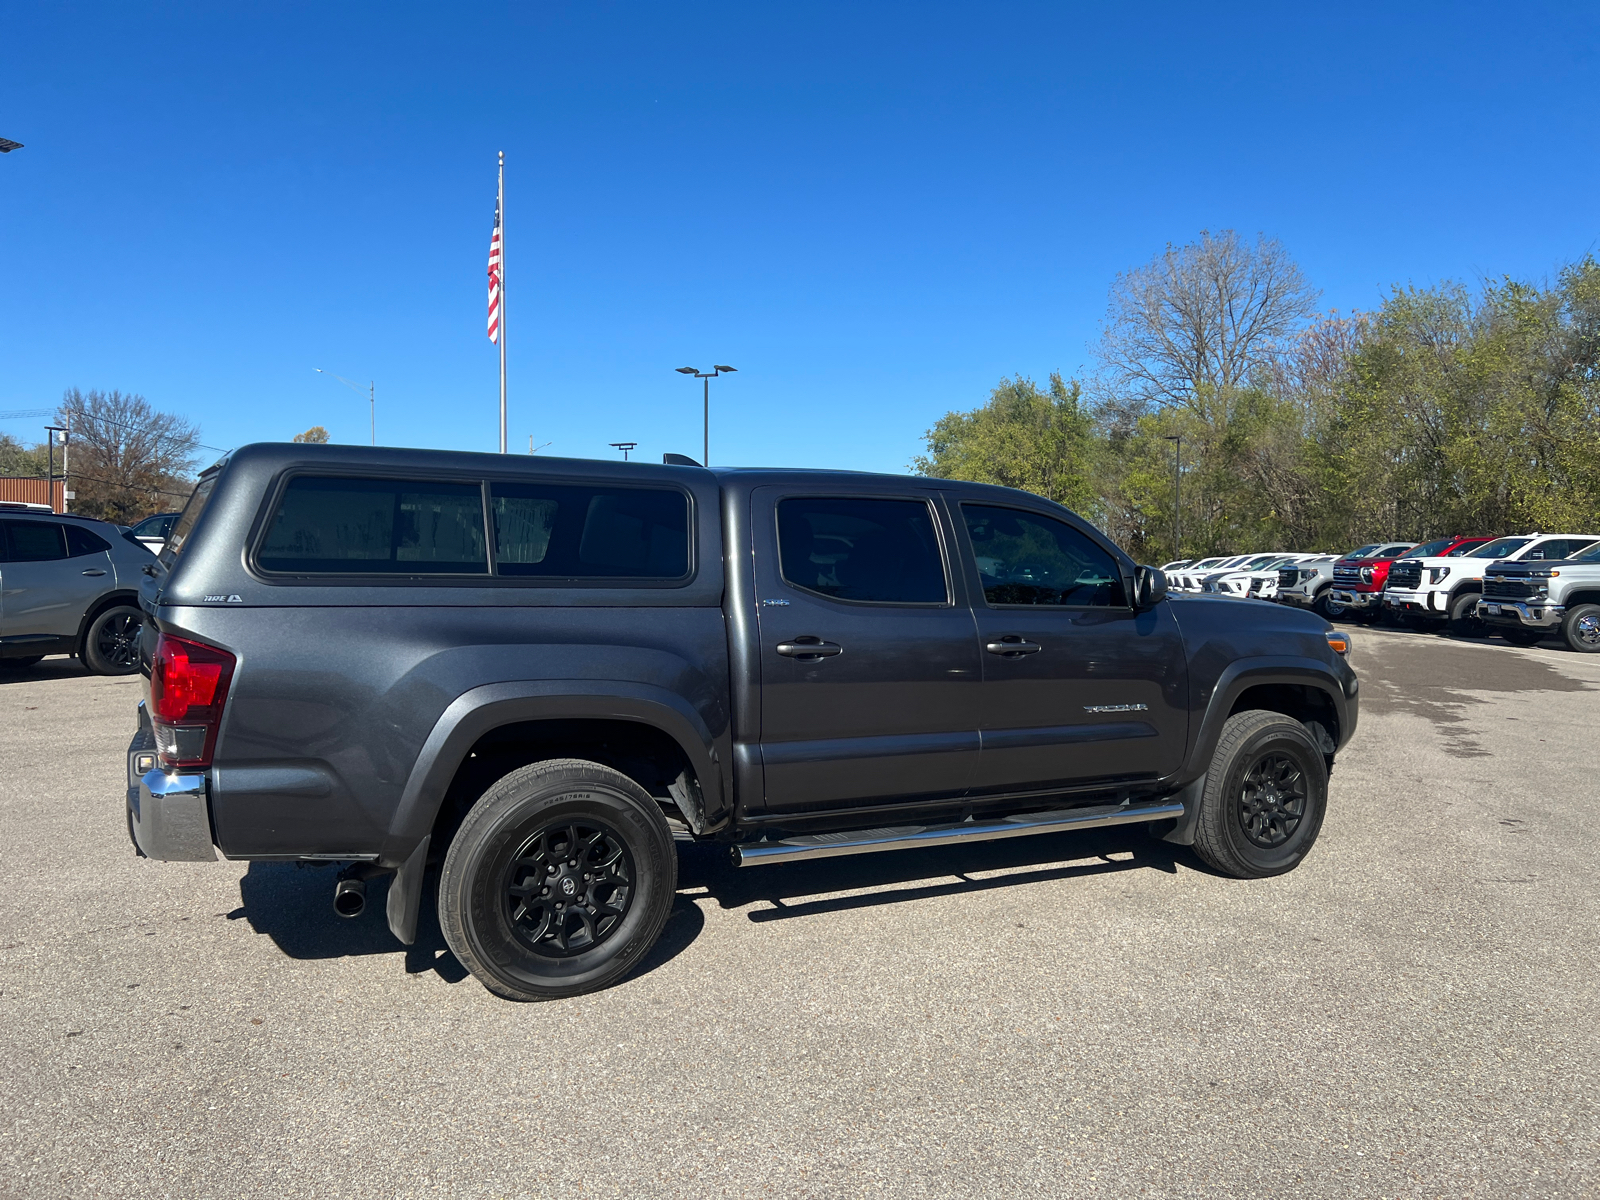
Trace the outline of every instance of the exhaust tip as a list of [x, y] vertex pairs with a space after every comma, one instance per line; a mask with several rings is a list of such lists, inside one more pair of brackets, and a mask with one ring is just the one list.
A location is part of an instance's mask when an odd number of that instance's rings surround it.
[[351, 919], [360, 916], [364, 910], [366, 898], [366, 888], [365, 881], [360, 879], [344, 879], [336, 884], [333, 903], [335, 911], [340, 917]]

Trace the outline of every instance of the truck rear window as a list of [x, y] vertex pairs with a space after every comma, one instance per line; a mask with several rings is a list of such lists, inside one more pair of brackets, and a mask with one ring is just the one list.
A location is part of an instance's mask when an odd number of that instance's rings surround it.
[[288, 481], [255, 559], [262, 570], [294, 574], [370, 574], [431, 575], [488, 573], [481, 486], [475, 483], [298, 476]]
[[689, 504], [687, 494], [677, 489], [499, 482], [490, 484], [497, 573], [503, 576], [581, 579], [587, 578], [674, 581], [689, 573]]

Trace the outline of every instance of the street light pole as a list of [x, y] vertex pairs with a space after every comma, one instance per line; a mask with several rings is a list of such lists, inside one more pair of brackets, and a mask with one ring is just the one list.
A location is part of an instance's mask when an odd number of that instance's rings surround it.
[[682, 367], [674, 369], [679, 373], [703, 379], [703, 451], [702, 466], [709, 467], [709, 380], [721, 374], [736, 373], [736, 369], [726, 365], [715, 365], [711, 373], [700, 373], [696, 367]]
[[1174, 479], [1174, 539], [1173, 556], [1175, 560], [1181, 558], [1180, 541], [1181, 526], [1180, 521], [1181, 455], [1182, 435], [1163, 435], [1163, 440], [1171, 440], [1175, 442]]

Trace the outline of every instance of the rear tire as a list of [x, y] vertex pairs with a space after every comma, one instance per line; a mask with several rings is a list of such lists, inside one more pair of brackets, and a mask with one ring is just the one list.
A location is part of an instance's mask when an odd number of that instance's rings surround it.
[[1483, 636], [1487, 631], [1485, 624], [1476, 614], [1476, 607], [1481, 597], [1478, 593], [1465, 593], [1452, 600], [1449, 605], [1447, 627], [1451, 634], [1462, 637]]
[[1261, 709], [1237, 713], [1227, 721], [1210, 765], [1197, 816], [1194, 849], [1207, 864], [1222, 873], [1243, 880], [1284, 874], [1299, 865], [1314, 844], [1324, 819], [1327, 790], [1327, 761], [1305, 726], [1282, 714]]
[[133, 674], [139, 670], [139, 645], [143, 619], [143, 610], [129, 605], [117, 605], [107, 609], [95, 617], [84, 635], [83, 660], [91, 672], [102, 675], [115, 676]]
[[1560, 636], [1570, 650], [1582, 653], [1600, 653], [1600, 604], [1580, 604], [1569, 610], [1564, 616], [1560, 629]]
[[569, 997], [606, 987], [624, 977], [654, 945], [670, 912], [676, 892], [677, 860], [672, 835], [659, 806], [636, 782], [616, 770], [586, 760], [564, 759], [536, 763], [513, 772], [492, 785], [467, 815], [449, 848], [440, 879], [438, 909], [444, 938], [457, 957], [489, 990], [511, 999], [530, 1001]]

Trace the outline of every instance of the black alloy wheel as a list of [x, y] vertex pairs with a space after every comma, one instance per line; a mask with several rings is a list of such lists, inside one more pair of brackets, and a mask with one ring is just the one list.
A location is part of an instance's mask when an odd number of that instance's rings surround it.
[[634, 893], [634, 867], [623, 837], [606, 825], [562, 820], [539, 829], [519, 848], [506, 872], [506, 918], [521, 941], [536, 954], [562, 959], [600, 946], [622, 926]]
[[1255, 845], [1264, 849], [1276, 849], [1287, 841], [1304, 817], [1307, 799], [1304, 776], [1298, 764], [1288, 754], [1274, 751], [1261, 756], [1245, 774], [1241, 787], [1239, 815], [1246, 837]]
[[557, 999], [593, 991], [621, 980], [651, 950], [670, 912], [676, 892], [677, 856], [671, 833], [658, 803], [635, 780], [607, 766], [585, 760], [559, 759], [535, 763], [511, 772], [488, 789], [467, 814], [451, 842], [440, 875], [438, 909], [442, 932], [454, 955], [491, 991], [515, 1000]]
[[137, 672], [139, 665], [139, 646], [144, 617], [141, 609], [128, 605], [116, 605], [99, 614], [86, 632], [83, 651], [84, 662], [93, 673], [104, 675], [125, 675]]
[[1225, 724], [1209, 768], [1196, 816], [1194, 850], [1209, 866], [1226, 875], [1248, 879], [1284, 874], [1299, 865], [1316, 841], [1325, 813], [1327, 790], [1327, 760], [1305, 725], [1286, 714], [1263, 710], [1236, 712]]

